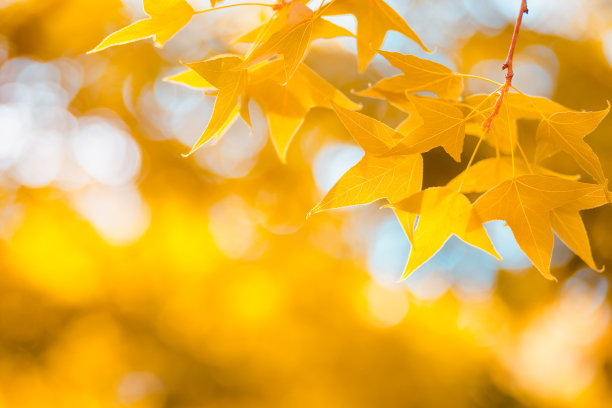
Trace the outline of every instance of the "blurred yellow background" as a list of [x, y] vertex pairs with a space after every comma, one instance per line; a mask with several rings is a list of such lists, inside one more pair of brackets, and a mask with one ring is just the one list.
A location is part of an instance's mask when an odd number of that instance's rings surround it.
[[[181, 158], [205, 128], [215, 97], [162, 80], [182, 70], [178, 61], [196, 61], [222, 53], [243, 53], [245, 48], [231, 43], [238, 35], [258, 25], [270, 10], [236, 7], [198, 16], [161, 50], [148, 40], [85, 55], [109, 33], [143, 16], [142, 0], [0, 0], [0, 407], [556, 407], [612, 407], [612, 357], [609, 274], [592, 272], [557, 240], [552, 263], [559, 283], [547, 281], [525, 260], [504, 223], [491, 223], [486, 227], [504, 260], [500, 263], [452, 238], [435, 257], [406, 280], [398, 283], [411, 247], [390, 210], [374, 205], [305, 216], [337, 179], [363, 155], [330, 110], [312, 110], [282, 165], [267, 139], [265, 124], [254, 115], [254, 132], [238, 122], [217, 145]], [[545, 96], [574, 109], [601, 109], [612, 96], [612, 4], [607, 0], [532, 0], [520, 35], [515, 62], [515, 85], [526, 93]], [[504, 0], [389, 1], [435, 53], [425, 54], [399, 34], [389, 33], [384, 48], [435, 60], [461, 72], [503, 80], [502, 66], [520, 2]], [[357, 73], [354, 38], [316, 42], [305, 63], [364, 106], [364, 112], [396, 126], [402, 114], [381, 102], [352, 95], [394, 71], [378, 56], [363, 75]], [[584, 212], [596, 261], [612, 268], [612, 207]], [[461, 168], [438, 149], [426, 154], [426, 186], [446, 184]], [[601, 159], [606, 175], [612, 176], [612, 119], [608, 118], [588, 140]], [[547, 163], [558, 171], [579, 173], [572, 161], [559, 156]], [[529, 150], [536, 123], [520, 122], [521, 142]], [[466, 93], [493, 91], [468, 79]], [[354, 19], [338, 16], [334, 21], [354, 31]], [[209, 1], [192, 1], [195, 10], [210, 8]]]

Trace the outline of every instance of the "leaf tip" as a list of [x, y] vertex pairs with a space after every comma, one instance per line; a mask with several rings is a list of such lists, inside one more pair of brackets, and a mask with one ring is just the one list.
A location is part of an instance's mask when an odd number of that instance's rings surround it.
[[308, 212], [306, 216], [306, 220], [307, 220], [312, 216], [320, 212], [320, 207], [321, 206], [317, 205]]
[[185, 153], [181, 153], [181, 155], [183, 158], [187, 158], [191, 156], [197, 149], [196, 147], [195, 149], [191, 149], [189, 152]]
[[556, 283], [560, 282], [559, 281], [557, 278], [548, 271], [541, 271], [542, 275], [547, 279]]
[[86, 52], [86, 55], [97, 53], [108, 48], [112, 46], [114, 44], [106, 44], [105, 46], [106, 39], [105, 39], [97, 45], [92, 49]]
[[404, 281], [406, 279], [414, 272], [414, 268], [409, 270], [407, 266], [402, 275], [398, 280], [398, 282]]

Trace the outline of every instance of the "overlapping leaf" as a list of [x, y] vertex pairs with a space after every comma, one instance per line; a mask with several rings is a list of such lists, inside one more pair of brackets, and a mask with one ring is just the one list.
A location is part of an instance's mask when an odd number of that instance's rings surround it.
[[422, 153], [441, 145], [456, 161], [460, 161], [465, 133], [465, 119], [463, 113], [451, 103], [433, 98], [423, 97], [407, 97], [417, 116], [413, 122], [403, 126], [411, 130], [408, 134], [402, 134], [381, 122], [362, 114], [344, 109], [334, 109], [349, 132], [365, 151], [375, 155], [383, 155], [387, 156]]
[[404, 74], [382, 79], [371, 88], [378, 91], [398, 93], [398, 92], [411, 94], [422, 91], [430, 91], [442, 98], [451, 99], [459, 99], [463, 88], [462, 78], [454, 74], [450, 69], [443, 65], [429, 60], [422, 59], [412, 55], [406, 55], [395, 52], [378, 51], [384, 57], [395, 67], [401, 70]]
[[[284, 77], [284, 72], [282, 61], [274, 61], [253, 72], [254, 79], [248, 89], [248, 95], [259, 104], [267, 118], [271, 138], [282, 162], [286, 161], [287, 148], [303, 122], [308, 112], [315, 107], [322, 107], [331, 108], [332, 102], [347, 109], [358, 109], [359, 105], [352, 102], [338, 90], [305, 65], [300, 65], [296, 73], [285, 85], [281, 85], [277, 80]], [[257, 77], [266, 79], [257, 81]]]
[[214, 88], [214, 86], [195, 71], [191, 69], [163, 79], [166, 81], [174, 82], [195, 88]]
[[518, 146], [518, 137], [516, 121], [520, 119], [542, 119], [559, 112], [567, 112], [572, 110], [546, 98], [529, 96], [524, 94], [508, 93], [505, 97], [498, 113], [492, 121], [491, 128], [486, 131], [482, 128], [482, 123], [492, 112], [497, 98], [497, 94], [487, 95], [473, 95], [466, 98], [462, 101], [473, 109], [467, 112], [472, 118], [466, 125], [466, 133], [481, 137], [489, 144], [502, 153], [509, 154]]
[[212, 117], [203, 135], [193, 147], [192, 152], [213, 138], [219, 135], [236, 116], [240, 112], [248, 124], [248, 100], [253, 99], [260, 105], [268, 121], [270, 136], [281, 160], [285, 160], [288, 146], [301, 125], [310, 109], [317, 106], [331, 108], [332, 102], [347, 109], [356, 109], [360, 106], [351, 101], [338, 90], [306, 66], [302, 64], [289, 82], [283, 86], [280, 82], [284, 79], [284, 63], [280, 60], [258, 65], [250, 70], [240, 68], [242, 60], [235, 56], [227, 56], [187, 65], [192, 69], [169, 79], [195, 87], [207, 87], [212, 86], [219, 89]]
[[482, 220], [474, 210], [468, 199], [462, 194], [445, 187], [437, 187], [424, 190], [392, 205], [400, 210], [419, 215], [418, 223], [415, 231], [410, 254], [403, 276], [405, 278], [435, 254], [453, 234], [467, 243], [485, 251], [499, 259], [499, 256], [495, 250], [482, 224]]
[[[495, 106], [498, 94], [470, 96], [460, 100], [463, 89], [462, 77], [443, 65], [413, 56], [379, 50], [388, 31], [397, 31], [427, 49], [409, 26], [384, 0], [333, 0], [314, 11], [307, 7], [308, 0], [278, 1], [273, 7], [275, 13], [268, 21], [238, 40], [253, 43], [246, 57], [222, 56], [187, 65], [192, 69], [169, 79], [198, 88], [213, 89], [209, 94], [217, 96], [211, 120], [191, 151], [220, 136], [239, 115], [250, 125], [249, 100], [256, 101], [267, 119], [271, 140], [281, 160], [285, 160], [288, 146], [312, 107], [332, 107], [349, 132], [366, 153], [362, 160], [344, 175], [311, 212], [367, 203], [383, 198], [389, 199], [413, 246], [405, 276], [437, 252], [452, 234], [496, 256], [481, 222], [496, 219], [505, 220], [512, 229], [519, 245], [543, 275], [551, 279], [550, 266], [553, 231], [592, 268], [597, 268], [592, 256], [587, 234], [578, 212], [610, 202], [606, 179], [599, 159], [583, 139], [595, 129], [611, 109], [595, 112], [576, 112], [550, 100], [512, 92], [506, 94], [500, 106]], [[357, 43], [359, 67], [363, 72], [377, 51], [403, 74], [381, 80], [358, 95], [384, 99], [409, 115], [395, 130], [380, 121], [353, 111], [359, 107], [302, 63], [314, 39], [353, 35], [322, 17], [352, 13], [357, 19]], [[144, 0], [145, 11], [150, 16], [108, 36], [94, 51], [152, 36], [160, 46], [188, 23], [195, 12], [185, 0]], [[466, 132], [480, 137], [496, 149], [496, 158], [480, 160], [445, 186], [420, 191], [423, 172], [422, 153], [440, 146], [456, 161], [460, 161]], [[576, 177], [556, 173], [529, 162], [521, 148], [519, 157], [515, 151], [519, 144], [516, 121], [520, 119], [540, 120], [536, 138], [536, 160], [540, 161], [561, 151], [569, 153], [600, 185], [577, 183]], [[463, 194], [485, 192], [473, 206]], [[482, 124], [495, 109], [490, 128], [483, 129]], [[424, 91], [435, 93], [438, 99], [414, 95]], [[418, 214], [419, 222], [415, 233], [414, 225]], [[210, 0], [213, 7], [221, 0]]]
[[465, 118], [462, 111], [449, 102], [429, 97], [409, 97], [408, 98], [424, 124], [402, 137], [398, 144], [385, 154], [390, 155], [420, 153], [428, 151], [440, 145], [456, 161], [460, 162], [465, 135]]
[[394, 92], [390, 90], [389, 91], [373, 87], [370, 88], [356, 93], [356, 95], [375, 98], [384, 100], [401, 110], [409, 114], [409, 117], [400, 124], [396, 129], [397, 132], [403, 135], [407, 135], [414, 130], [423, 125], [423, 120], [419, 115], [414, 105], [410, 101], [404, 92]]
[[334, 105], [334, 109], [343, 124], [357, 143], [362, 147], [367, 154], [378, 156], [386, 154], [405, 137], [385, 124], [366, 115], [344, 108], [340, 106]]
[[[299, 14], [299, 10], [304, 10], [300, 7], [307, 4], [310, 0], [294, 0], [289, 3], [278, 2], [278, 10], [264, 23], [235, 40], [236, 43], [253, 43], [253, 47], [251, 51], [262, 43], [266, 41], [275, 33], [279, 31], [286, 26], [290, 15]], [[292, 13], [293, 6], [298, 8]]]
[[248, 77], [248, 73], [246, 69], [237, 69], [243, 61], [240, 57], [232, 56], [223, 56], [200, 62], [186, 65], [197, 73], [209, 83], [219, 90], [211, 118], [203, 134], [194, 145], [189, 154], [193, 153], [194, 151], [213, 138], [221, 134], [235, 118], [239, 111], [238, 106], [238, 99], [242, 99], [244, 108], [241, 112], [245, 120], [249, 123], [248, 110], [248, 106], [244, 104], [246, 97]]
[[[410, 155], [382, 158], [366, 154], [355, 166], [348, 170], [309, 214], [313, 214], [325, 210], [349, 206], [367, 204], [386, 197], [390, 202], [397, 202], [421, 190], [423, 167], [422, 155]], [[409, 238], [412, 238], [412, 227], [417, 217], [413, 214], [408, 214], [405, 220], [406, 231]]]
[[[525, 175], [503, 182], [483, 195], [475, 202], [474, 207], [483, 221], [504, 220], [513, 231], [516, 241], [538, 270], [548, 279], [554, 279], [550, 272], [550, 263], [553, 246], [553, 237], [551, 217], [551, 212], [556, 209], [568, 205], [567, 210], [575, 211], [596, 206], [601, 200], [589, 200], [589, 197], [600, 197], [598, 191], [604, 192], [601, 186], [539, 175]], [[559, 235], [563, 240], [566, 235], [563, 230]], [[584, 249], [579, 249], [579, 255], [584, 256]], [[565, 242], [570, 246], [577, 246], [570, 242]], [[576, 229], [567, 228], [570, 233]], [[584, 238], [578, 238], [583, 243]]]
[[514, 119], [541, 119], [552, 115], [559, 112], [569, 112], [573, 110], [549, 99], [543, 97], [539, 97], [516, 93], [509, 93], [505, 96], [504, 103], [507, 104], [510, 112], [510, 116]]
[[304, 58], [311, 42], [316, 39], [325, 38], [332, 38], [342, 36], [353, 36], [349, 31], [326, 20], [301, 3], [295, 3], [290, 10], [285, 25], [254, 48], [245, 59], [243, 66], [248, 67], [280, 54], [283, 58], [285, 71], [285, 82], [291, 78]]
[[502, 104], [497, 114], [492, 121], [490, 129], [485, 131], [482, 126], [483, 121], [490, 115], [496, 102], [496, 95], [474, 95], [464, 99], [464, 103], [470, 106], [475, 110], [473, 114], [470, 112], [472, 119], [466, 127], [466, 132], [472, 134], [479, 136], [498, 151], [507, 154], [516, 149], [518, 137], [517, 130], [516, 118], [511, 115], [510, 104], [505, 101]]
[[398, 13], [382, 0], [334, 0], [328, 5], [323, 7], [323, 15], [334, 15], [353, 14], [357, 20], [357, 45], [360, 71], [363, 71], [381, 46], [388, 31], [396, 31], [404, 35], [418, 44], [425, 50], [428, 51], [425, 46], [416, 34]]
[[[606, 197], [602, 188], [579, 199], [577, 203], [570, 203], [551, 210], [551, 222], [552, 228], [563, 242], [587, 264], [592, 269], [599, 270], [593, 259], [587, 234], [579, 212], [579, 210], [596, 207], [606, 204]], [[482, 193], [507, 180], [511, 180], [515, 176], [530, 175], [530, 171], [524, 162], [517, 160], [514, 166], [509, 158], [490, 158], [478, 162], [447, 184], [449, 188], [457, 190], [461, 184], [461, 193]], [[531, 165], [536, 174], [550, 176], [572, 181], [576, 181], [579, 176], [561, 174], [537, 165]]]
[[112, 46], [126, 43], [150, 37], [154, 37], [157, 44], [162, 45], [172, 37], [189, 22], [194, 14], [194, 10], [186, 0], [144, 0], [144, 6], [145, 12], [151, 17], [146, 19], [140, 20], [122, 29], [109, 35], [96, 47], [91, 52], [97, 52]]
[[579, 175], [568, 175], [559, 173], [538, 165], [531, 165], [531, 170], [523, 160], [516, 159], [513, 163], [510, 157], [501, 157], [499, 158], [488, 158], [477, 162], [463, 172], [458, 175], [447, 184], [447, 187], [465, 193], [482, 193], [505, 181], [513, 178], [519, 176], [531, 174], [532, 170], [539, 175], [556, 177], [577, 182]]
[[570, 154], [582, 168], [594, 178], [598, 183], [604, 183], [606, 179], [599, 159], [590, 146], [582, 139], [595, 130], [599, 124], [609, 113], [610, 105], [605, 110], [593, 112], [563, 112], [555, 113], [542, 120], [537, 131], [537, 139], [536, 160], [540, 161], [560, 151], [564, 151]]
[[[586, 229], [579, 212], [582, 209], [586, 209], [591, 207], [578, 208], [568, 204], [551, 210], [551, 224], [553, 229], [564, 243], [591, 268], [601, 272], [604, 268], [599, 268], [594, 261]], [[605, 204], [605, 201], [594, 201], [589, 205], [592, 207], [597, 207]], [[601, 197], [605, 200], [605, 196], [602, 192]]]

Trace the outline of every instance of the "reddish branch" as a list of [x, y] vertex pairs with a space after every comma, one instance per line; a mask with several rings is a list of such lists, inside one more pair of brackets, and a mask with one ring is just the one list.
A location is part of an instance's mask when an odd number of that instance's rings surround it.
[[275, 4], [272, 6], [273, 10], [277, 11], [291, 4], [293, 0], [277, 0], [277, 4]]
[[521, 8], [515, 24], [514, 30], [508, 54], [506, 59], [502, 67], [502, 70], [507, 70], [505, 82], [500, 90], [500, 94], [495, 104], [494, 109], [483, 125], [483, 128], [487, 131], [489, 131], [493, 120], [498, 114], [505, 97], [512, 85], [512, 80], [514, 75], [513, 66], [513, 61], [514, 53], [522, 20], [524, 14], [528, 13], [527, 0], [522, 0]]

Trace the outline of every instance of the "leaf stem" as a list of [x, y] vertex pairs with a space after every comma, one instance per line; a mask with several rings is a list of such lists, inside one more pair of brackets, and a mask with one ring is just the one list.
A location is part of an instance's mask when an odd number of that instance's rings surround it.
[[[484, 135], [479, 137], [479, 140], [476, 146], [464, 171], [458, 190], [458, 192], [461, 192], [462, 187], [464, 183], [467, 173], [471, 166], [479, 148], [484, 138]], [[494, 93], [500, 90], [500, 87], [492, 93], [488, 95], [475, 107], [472, 110], [466, 117], [463, 121], [467, 121], [473, 113], [477, 111], [482, 114], [482, 112], [477, 109], [484, 104]]]
[[315, 16], [318, 16], [316, 17], [323, 15], [332, 4], [334, 2], [330, 2], [326, 4], [325, 5], [325, 0], [323, 0], [319, 7], [315, 10]]
[[459, 73], [455, 73], [454, 75], [466, 78], [478, 79], [483, 81], [488, 82], [495, 85], [499, 87], [501, 87], [503, 84], [500, 83], [492, 80], [485, 77], [475, 75], [463, 74]]
[[482, 114], [483, 111], [479, 111], [478, 109], [483, 105], [484, 105], [487, 100], [493, 95], [501, 89], [499, 88], [489, 94], [479, 103], [474, 107], [472, 108], [471, 112], [467, 115], [466, 116], [463, 121], [466, 122], [472, 117], [475, 112]]
[[525, 162], [530, 174], [534, 174], [534, 172], [527, 158], [525, 153], [517, 139], [517, 146], [522, 156], [522, 157]]
[[207, 12], [214, 11], [226, 8], [241, 6], [256, 6], [269, 7], [273, 8], [277, 5], [274, 4], [256, 3], [241, 3], [237, 4], [234, 4], [216, 7], [208, 9], [193, 12], [195, 13], [193, 14], [202, 14]]
[[467, 175], [468, 170], [470, 169], [477, 152], [483, 140], [483, 137], [481, 136], [471, 156], [466, 168], [463, 173], [460, 184], [458, 188], [458, 192], [460, 193], [465, 180]]
[[498, 114], [505, 97], [512, 86], [512, 80], [514, 76], [513, 63], [514, 54], [520, 28], [522, 22], [523, 14], [528, 13], [527, 0], [522, 0], [521, 7], [516, 22], [507, 58], [502, 66], [502, 70], [507, 70], [505, 77], [506, 79], [495, 105], [495, 108], [483, 125], [484, 131], [489, 131], [493, 120]]

